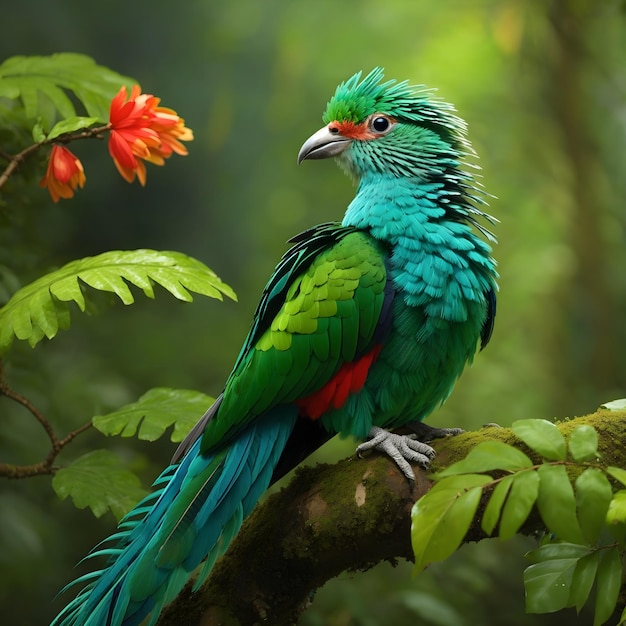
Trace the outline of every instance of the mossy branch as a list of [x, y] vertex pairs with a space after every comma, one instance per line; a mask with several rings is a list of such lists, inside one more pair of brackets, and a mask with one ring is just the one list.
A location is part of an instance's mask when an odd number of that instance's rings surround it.
[[[365, 459], [348, 458], [332, 466], [324, 465], [301, 469], [287, 487], [266, 499], [246, 521], [224, 557], [218, 562], [210, 578], [198, 593], [193, 593], [189, 584], [165, 611], [158, 622], [158, 626], [234, 626], [258, 624], [293, 624], [309, 603], [315, 590], [344, 571], [365, 570], [384, 560], [412, 559], [410, 536], [410, 512], [414, 502], [427, 492], [431, 484], [426, 473], [416, 467], [416, 483], [413, 491], [393, 463], [385, 457], [373, 455]], [[558, 427], [566, 437], [576, 425], [583, 423], [593, 426], [598, 434], [603, 464], [626, 467], [626, 412], [600, 410], [593, 414], [560, 423]], [[530, 453], [525, 445], [507, 428], [490, 427], [434, 443], [438, 453], [432, 470], [441, 470], [467, 455], [472, 448], [483, 441], [497, 439]], [[541, 528], [543, 523], [534, 512], [520, 530], [526, 534]], [[465, 542], [481, 540], [485, 536], [478, 523], [474, 522], [465, 538]]]

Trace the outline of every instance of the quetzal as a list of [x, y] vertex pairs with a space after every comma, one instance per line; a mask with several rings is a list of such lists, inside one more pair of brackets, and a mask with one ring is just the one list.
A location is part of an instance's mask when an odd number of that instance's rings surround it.
[[337, 432], [371, 440], [359, 448], [376, 447], [389, 452], [410, 480], [414, 476], [408, 460], [427, 466], [435, 451], [414, 436], [392, 435], [387, 430], [408, 426], [423, 435], [422, 419], [446, 399], [464, 367], [490, 338], [495, 314], [496, 270], [489, 243], [494, 237], [476, 220], [494, 221], [482, 210], [483, 196], [465, 163], [473, 153], [465, 137], [465, 126], [451, 108], [422, 87], [412, 87], [406, 82], [384, 81], [381, 68], [362, 78], [360, 72], [338, 86], [323, 115], [324, 126], [303, 144], [297, 161], [335, 157], [359, 185], [341, 223], [325, 223], [296, 236], [265, 287], [247, 338], [222, 393], [178, 449], [171, 464], [155, 482], [155, 491], [124, 517], [116, 533], [92, 554], [109, 557], [103, 569], [77, 579], [86, 585], [53, 622], [54, 626], [136, 626], [149, 614], [154, 625], [164, 604], [174, 598], [197, 567], [200, 585], [269, 484], [281, 476]]

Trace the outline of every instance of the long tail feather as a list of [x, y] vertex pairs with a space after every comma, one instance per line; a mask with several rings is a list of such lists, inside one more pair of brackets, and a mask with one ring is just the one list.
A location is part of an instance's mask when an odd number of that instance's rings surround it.
[[150, 624], [155, 623], [163, 606], [177, 595], [193, 571], [204, 561], [195, 589], [207, 578], [217, 557], [222, 554], [270, 482], [272, 475], [297, 419], [297, 407], [277, 407], [244, 430], [228, 447], [210, 454], [200, 453], [200, 438], [186, 450], [179, 464], [168, 467], [154, 483], [158, 489], [143, 500], [121, 521], [116, 533], [96, 547], [89, 557], [108, 556], [108, 563], [104, 569], [84, 575], [72, 584], [88, 583], [52, 622], [51, 626], [137, 626], [152, 612]]

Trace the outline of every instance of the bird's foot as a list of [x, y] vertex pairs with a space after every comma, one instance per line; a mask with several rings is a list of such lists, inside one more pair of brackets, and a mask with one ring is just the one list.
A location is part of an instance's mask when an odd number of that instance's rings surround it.
[[450, 436], [454, 436], [466, 432], [460, 428], [437, 428], [429, 425], [423, 422], [412, 422], [405, 425], [417, 436], [417, 438], [423, 442], [429, 442], [439, 438], [444, 438]]
[[355, 453], [360, 457], [364, 451], [374, 449], [384, 453], [394, 461], [413, 487], [415, 480], [415, 475], [409, 462], [417, 463], [427, 469], [435, 455], [434, 449], [415, 438], [415, 435], [401, 435], [390, 432], [374, 425], [369, 432], [370, 440], [358, 446]]

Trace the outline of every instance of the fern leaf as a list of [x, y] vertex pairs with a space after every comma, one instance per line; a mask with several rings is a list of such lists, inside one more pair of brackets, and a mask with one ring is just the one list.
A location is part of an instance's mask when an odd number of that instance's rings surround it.
[[66, 92], [71, 92], [81, 103], [89, 116], [100, 122], [107, 122], [110, 102], [122, 85], [131, 86], [135, 81], [97, 64], [89, 56], [73, 53], [60, 53], [47, 56], [15, 56], [4, 61], [0, 66], [0, 95], [13, 99], [21, 98], [27, 117], [33, 120], [41, 118], [46, 131], [50, 130], [57, 116], [64, 119], [78, 115], [74, 105]]
[[73, 261], [57, 270], [45, 275], [17, 291], [0, 311], [0, 353], [9, 349], [14, 336], [35, 346], [44, 336], [50, 339], [56, 335], [59, 329], [69, 328], [69, 303], [74, 302], [81, 311], [85, 311], [87, 291], [84, 286], [116, 294], [125, 305], [135, 302], [129, 284], [137, 286], [150, 298], [154, 297], [153, 284], [159, 284], [177, 298], [184, 301], [192, 301], [192, 292], [222, 300], [224, 295], [236, 300], [233, 290], [219, 279], [216, 274], [201, 262], [178, 252], [165, 252], [143, 249], [132, 251], [111, 251], [95, 256]]
[[101, 517], [109, 508], [119, 521], [147, 492], [142, 488], [139, 478], [132, 472], [124, 467], [118, 456], [107, 450], [94, 450], [82, 456], [67, 466], [57, 471], [52, 481], [53, 489], [62, 500], [70, 496], [78, 509], [89, 507], [96, 517]]
[[131, 437], [137, 435], [139, 439], [153, 441], [161, 437], [170, 426], [175, 425], [171, 437], [171, 441], [180, 443], [215, 399], [195, 390], [163, 388], [153, 388], [148, 391], [135, 402], [124, 406], [113, 412], [92, 418], [94, 427], [105, 435], [119, 435], [123, 437]]

